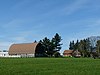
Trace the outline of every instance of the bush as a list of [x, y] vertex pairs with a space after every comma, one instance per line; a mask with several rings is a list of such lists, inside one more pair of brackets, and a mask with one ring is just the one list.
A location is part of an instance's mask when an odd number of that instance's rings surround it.
[[56, 52], [52, 55], [55, 57], [62, 57], [59, 52]]

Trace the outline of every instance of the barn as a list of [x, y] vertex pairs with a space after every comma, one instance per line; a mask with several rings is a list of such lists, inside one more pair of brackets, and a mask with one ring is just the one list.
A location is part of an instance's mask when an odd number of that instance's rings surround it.
[[11, 56], [26, 57], [38, 57], [41, 56], [39, 57], [43, 56], [43, 49], [41, 44], [37, 43], [24, 43], [22, 44], [12, 44], [9, 49], [8, 54]]

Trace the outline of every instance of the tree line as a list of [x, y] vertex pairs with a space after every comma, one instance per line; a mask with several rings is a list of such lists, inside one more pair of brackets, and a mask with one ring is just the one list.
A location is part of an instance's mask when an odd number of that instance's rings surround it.
[[[76, 43], [73, 39], [73, 41], [70, 41], [69, 48], [71, 50], [76, 50], [74, 51], [78, 50], [81, 54], [82, 57], [91, 57], [91, 56], [95, 58], [95, 57], [99, 57], [100, 55], [100, 40], [98, 40], [95, 47], [93, 45], [93, 40], [91, 44], [91, 42], [88, 37], [87, 39], [77, 40]], [[60, 35], [57, 33], [52, 37], [54, 38], [48, 39], [50, 38], [46, 37], [39, 41], [38, 43], [41, 44], [41, 52], [39, 52], [43, 54], [43, 56], [48, 57], [60, 57], [61, 56], [59, 51], [60, 51], [62, 47], [61, 46], [62, 44], [61, 43], [62, 39]], [[33, 42], [38, 42], [36, 40]]]
[[89, 38], [81, 40], [77, 40], [76, 43], [74, 40], [70, 42], [69, 47], [70, 50], [77, 50], [81, 53], [82, 57], [92, 57], [90, 56], [94, 57], [97, 56], [97, 58], [100, 54], [100, 40], [97, 41], [96, 46], [97, 47], [93, 47], [91, 41], [90, 42]]

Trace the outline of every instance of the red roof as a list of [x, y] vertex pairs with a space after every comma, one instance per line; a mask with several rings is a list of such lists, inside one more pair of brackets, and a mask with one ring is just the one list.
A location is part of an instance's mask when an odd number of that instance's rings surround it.
[[66, 53], [68, 54], [73, 53], [73, 50], [65, 50], [63, 53], [63, 54]]

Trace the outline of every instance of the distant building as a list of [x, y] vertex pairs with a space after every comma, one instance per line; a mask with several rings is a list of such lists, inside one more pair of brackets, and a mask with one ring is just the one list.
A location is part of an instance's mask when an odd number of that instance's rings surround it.
[[75, 57], [81, 57], [81, 53], [77, 50], [75, 50], [74, 52], [73, 50], [72, 56]]
[[8, 51], [0, 51], [0, 57], [8, 57], [9, 56]]
[[66, 50], [63, 52], [63, 56], [72, 57], [72, 56], [75, 57], [81, 57], [81, 53], [77, 50]]
[[63, 53], [64, 57], [65, 56], [71, 57], [73, 52], [73, 50], [65, 50]]

